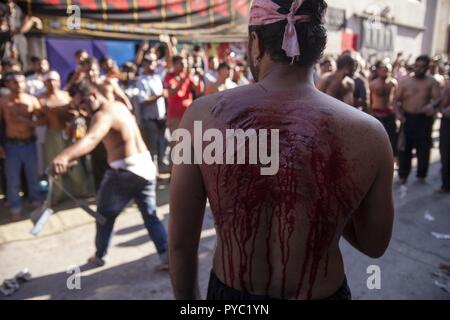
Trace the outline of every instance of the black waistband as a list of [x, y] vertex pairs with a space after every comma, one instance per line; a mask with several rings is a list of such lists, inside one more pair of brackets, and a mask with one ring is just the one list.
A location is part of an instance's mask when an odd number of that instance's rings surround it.
[[18, 144], [22, 145], [36, 142], [36, 137], [31, 137], [33, 138], [26, 139], [8, 138], [5, 139], [6, 144], [7, 143], [14, 144]]
[[[267, 296], [255, 295], [248, 293], [242, 292], [236, 289], [230, 287], [220, 281], [215, 274], [213, 270], [211, 270], [207, 296], [207, 300], [280, 300]], [[348, 284], [346, 276], [341, 287], [334, 294], [329, 297], [321, 300], [351, 300], [351, 292]]]
[[423, 113], [412, 113], [404, 112], [404, 116], [406, 117], [415, 118], [424, 118], [431, 119], [435, 117], [433, 116], [429, 116]]

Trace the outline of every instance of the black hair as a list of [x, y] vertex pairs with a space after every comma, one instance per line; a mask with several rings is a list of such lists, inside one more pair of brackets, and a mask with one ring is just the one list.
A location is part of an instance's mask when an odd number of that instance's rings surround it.
[[[294, 64], [301, 66], [310, 66], [319, 61], [323, 54], [327, 40], [327, 35], [326, 30], [323, 24], [323, 17], [326, 11], [327, 5], [324, 0], [306, 0], [294, 15], [308, 15], [312, 18], [307, 22], [297, 22], [296, 27], [298, 39], [300, 46], [300, 55]], [[282, 47], [283, 37], [287, 23], [287, 19], [272, 24], [257, 26], [249, 26], [249, 33], [256, 32], [261, 40], [263, 47], [269, 54], [273, 61], [289, 64], [292, 63], [292, 58], [288, 57]], [[279, 13], [284, 14], [288, 14], [292, 4], [293, 0], [271, 0], [280, 6]]]
[[184, 58], [182, 56], [178, 55], [174, 56], [172, 59], [172, 63], [175, 64], [178, 62], [182, 61]]
[[87, 50], [83, 49], [80, 49], [75, 52], [75, 57], [77, 57], [81, 55], [83, 53], [88, 53]]
[[1, 64], [3, 68], [8, 67], [10, 67], [14, 65], [21, 65], [19, 61], [18, 60], [10, 59], [5, 59], [1, 61]]
[[416, 59], [416, 63], [417, 62], [421, 61], [426, 63], [427, 66], [429, 66], [431, 62], [431, 58], [427, 55], [421, 55]]
[[5, 73], [4, 77], [5, 81], [7, 81], [11, 80], [16, 77], [19, 76], [24, 76], [24, 73], [16, 71], [11, 71], [6, 73]]
[[95, 91], [95, 89], [92, 84], [85, 80], [81, 81], [77, 82], [70, 86], [69, 90], [69, 94], [72, 98], [73, 97], [78, 94], [80, 94], [85, 97], [89, 96], [89, 95]]
[[113, 60], [112, 57], [108, 56], [102, 56], [99, 61], [100, 63], [101, 64], [102, 64], [109, 60]]
[[88, 65], [92, 66], [90, 65], [98, 64], [97, 58], [89, 56], [91, 57], [89, 57], [82, 62], [83, 67], [84, 66]]
[[340, 70], [347, 67], [355, 66], [357, 63], [356, 59], [355, 58], [352, 54], [348, 53], [344, 53], [338, 58], [337, 62], [337, 66], [338, 70]]
[[0, 18], [6, 18], [8, 15], [8, 8], [6, 4], [2, 3], [0, 3]]
[[226, 68], [226, 69], [231, 70], [231, 69], [230, 65], [226, 62], [223, 62], [219, 64], [218, 69], [219, 70]]

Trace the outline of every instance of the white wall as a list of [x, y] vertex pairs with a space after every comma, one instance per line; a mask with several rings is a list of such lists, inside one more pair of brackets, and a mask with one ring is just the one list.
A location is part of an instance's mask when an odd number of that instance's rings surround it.
[[[368, 10], [379, 14], [379, 10], [388, 6], [392, 9], [390, 13], [394, 18], [394, 24], [400, 24], [397, 28], [397, 35], [395, 38], [395, 52], [402, 51], [407, 55], [412, 54], [414, 57], [422, 53], [423, 31], [417, 29], [425, 27], [427, 9], [427, 1], [437, 1], [435, 0], [337, 0], [327, 0], [328, 5], [334, 7], [346, 10], [347, 24], [347, 28], [353, 32], [358, 34], [360, 40], [362, 30], [361, 19], [357, 17], [362, 15]], [[329, 31], [329, 44], [326, 51], [333, 52], [340, 50], [341, 44], [341, 32], [337, 35], [334, 31]], [[429, 8], [431, 3], [428, 3]]]

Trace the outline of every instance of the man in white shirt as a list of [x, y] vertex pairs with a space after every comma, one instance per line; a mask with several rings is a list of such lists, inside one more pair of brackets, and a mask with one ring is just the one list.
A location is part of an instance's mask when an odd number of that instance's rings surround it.
[[140, 125], [143, 130], [150, 152], [153, 158], [158, 165], [160, 173], [163, 168], [167, 168], [168, 164], [166, 155], [166, 151], [168, 144], [165, 134], [167, 125], [165, 117], [166, 115], [165, 92], [161, 78], [155, 72], [157, 65], [157, 57], [153, 54], [148, 54], [143, 61], [143, 73], [139, 78], [137, 82], [137, 87], [139, 90], [139, 94], [138, 98], [139, 104]]

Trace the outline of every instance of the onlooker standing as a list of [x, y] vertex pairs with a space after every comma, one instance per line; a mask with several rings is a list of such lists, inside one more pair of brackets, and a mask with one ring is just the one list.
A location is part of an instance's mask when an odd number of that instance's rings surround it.
[[166, 160], [166, 156], [167, 142], [165, 136], [166, 126], [166, 116], [165, 93], [160, 76], [155, 73], [157, 66], [157, 56], [154, 54], [148, 54], [143, 61], [143, 75], [140, 76], [137, 82], [137, 86], [139, 90], [139, 111], [141, 123], [144, 133], [144, 137], [155, 163], [159, 164], [157, 169], [161, 172], [168, 164]]
[[38, 206], [40, 200], [37, 166], [37, 157], [35, 131], [35, 127], [46, 122], [44, 118], [43, 120], [38, 119], [41, 110], [39, 102], [35, 97], [25, 93], [25, 79], [24, 75], [18, 72], [12, 72], [5, 75], [6, 84], [11, 93], [7, 96], [0, 99], [0, 118], [4, 119], [6, 127], [5, 134], [5, 149], [0, 147], [0, 154], [6, 155], [5, 167], [6, 171], [7, 187], [7, 196], [10, 207], [13, 221], [15, 221], [21, 218], [22, 204], [19, 194], [20, 189], [22, 165], [24, 167], [28, 188], [28, 196], [33, 206]]
[[167, 74], [164, 80], [164, 84], [168, 91], [168, 101], [167, 124], [171, 133], [178, 128], [179, 123], [184, 113], [193, 101], [193, 91], [200, 95], [204, 92], [204, 84], [203, 79], [196, 85], [194, 80], [187, 70], [187, 60], [181, 56], [175, 56], [173, 59], [173, 72]]
[[398, 118], [403, 124], [401, 135], [404, 135], [405, 144], [403, 150], [399, 150], [399, 178], [401, 184], [406, 184], [407, 179], [411, 171], [412, 151], [415, 147], [417, 151], [418, 165], [417, 179], [423, 183], [428, 173], [432, 143], [432, 128], [440, 97], [440, 89], [438, 84], [434, 78], [427, 74], [431, 60], [428, 56], [423, 55], [417, 58], [414, 67], [414, 75], [407, 78], [400, 82], [398, 92], [394, 104]]
[[[26, 78], [27, 90], [28, 93], [38, 98], [46, 92], [46, 88], [44, 84], [44, 78], [45, 74], [49, 72], [49, 64], [47, 59], [34, 57], [32, 67], [35, 72]], [[38, 156], [38, 172], [41, 177], [45, 174], [44, 153], [44, 148], [46, 133], [46, 126], [39, 126], [35, 128], [36, 134], [37, 141], [36, 141]]]

